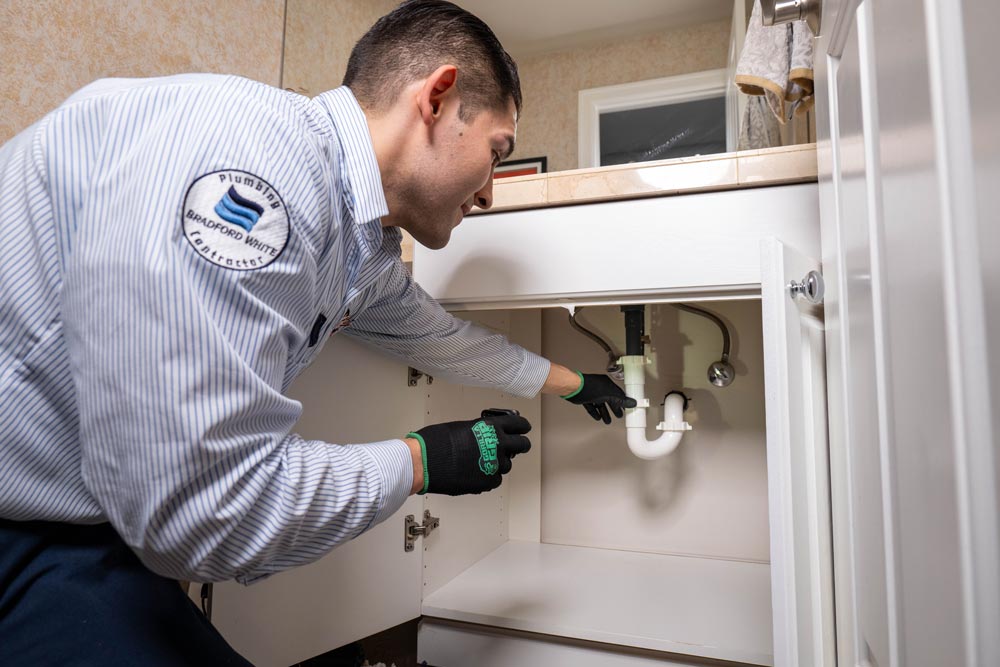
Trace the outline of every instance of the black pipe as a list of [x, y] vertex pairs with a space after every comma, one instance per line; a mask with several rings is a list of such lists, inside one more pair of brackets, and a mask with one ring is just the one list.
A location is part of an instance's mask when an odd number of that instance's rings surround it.
[[626, 340], [626, 356], [644, 355], [644, 331], [645, 309], [645, 305], [630, 305], [620, 306], [625, 318]]

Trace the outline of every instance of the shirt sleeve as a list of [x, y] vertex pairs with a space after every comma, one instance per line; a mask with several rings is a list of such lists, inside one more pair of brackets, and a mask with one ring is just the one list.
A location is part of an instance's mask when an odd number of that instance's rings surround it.
[[374, 346], [420, 370], [467, 385], [493, 387], [519, 397], [534, 397], [540, 390], [549, 374], [550, 362], [544, 358], [508, 341], [504, 336], [455, 317], [448, 313], [415, 282], [400, 262], [395, 262], [376, 283], [376, 298], [352, 322], [344, 331], [353, 337]]
[[[132, 104], [158, 109], [159, 126], [131, 139], [125, 139], [92, 183], [64, 273], [62, 314], [78, 404], [84, 482], [115, 528], [150, 568], [166, 576], [206, 582], [234, 578], [246, 582], [314, 560], [394, 513], [410, 494], [413, 472], [409, 449], [401, 440], [345, 445], [306, 440], [291, 432], [302, 406], [281, 392], [309, 334], [317, 296], [316, 244], [329, 220], [328, 177], [312, 145], [303, 139], [292, 109], [230, 89], [203, 97], [168, 90], [153, 101], [146, 95], [125, 96], [111, 107], [115, 114], [128, 115]], [[272, 263], [256, 270], [232, 270], [209, 261], [185, 237], [181, 227], [186, 189], [196, 177], [232, 166], [265, 179], [284, 200], [292, 223], [286, 246]], [[205, 119], [224, 103], [239, 109], [223, 125]]]

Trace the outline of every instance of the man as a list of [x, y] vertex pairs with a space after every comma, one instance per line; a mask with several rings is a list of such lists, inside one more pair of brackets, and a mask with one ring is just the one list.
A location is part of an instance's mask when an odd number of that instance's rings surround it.
[[516, 67], [485, 23], [447, 2], [416, 0], [381, 19], [353, 50], [343, 87], [311, 100], [240, 78], [196, 74], [153, 80], [104, 80], [87, 87], [0, 150], [0, 203], [6, 238], [0, 246], [0, 420], [4, 430], [0, 466], [0, 664], [242, 664], [242, 660], [198, 613], [171, 579], [251, 581], [318, 558], [394, 513], [410, 493], [477, 493], [498, 487], [514, 456], [528, 450], [529, 423], [517, 415], [501, 415], [425, 427], [400, 439], [348, 446], [308, 441], [292, 433], [301, 406], [281, 394], [337, 329], [432, 373], [529, 397], [540, 391], [562, 395], [605, 421], [634, 405], [607, 376], [574, 373], [444, 312], [409, 277], [398, 259], [402, 228], [430, 248], [442, 248], [471, 207], [490, 208], [492, 169], [513, 151], [521, 99]]

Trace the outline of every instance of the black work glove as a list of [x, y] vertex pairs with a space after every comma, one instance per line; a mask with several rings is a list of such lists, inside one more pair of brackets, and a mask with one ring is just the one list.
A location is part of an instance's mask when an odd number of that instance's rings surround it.
[[635, 399], [627, 397], [622, 389], [606, 375], [600, 374], [582, 374], [578, 372], [581, 378], [581, 385], [574, 393], [561, 397], [574, 404], [583, 405], [587, 412], [596, 420], [603, 420], [607, 425], [612, 422], [608, 408], [620, 419], [624, 416], [623, 408], [635, 408], [637, 404]]
[[415, 438], [420, 442], [424, 467], [424, 487], [420, 494], [433, 493], [452, 495], [477, 494], [497, 488], [501, 484], [502, 476], [511, 470], [513, 457], [530, 449], [530, 441], [524, 435], [532, 429], [530, 423], [513, 410], [492, 409], [483, 411], [481, 420], [459, 421], [428, 426], [406, 436]]

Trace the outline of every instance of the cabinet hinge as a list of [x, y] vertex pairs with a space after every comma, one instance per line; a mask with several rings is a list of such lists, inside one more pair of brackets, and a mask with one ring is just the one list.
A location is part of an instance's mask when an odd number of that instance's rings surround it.
[[415, 368], [409, 367], [408, 370], [408, 378], [407, 382], [408, 386], [413, 387], [417, 386], [418, 382], [421, 377], [426, 377], [428, 386], [433, 383], [433, 378], [431, 375], [427, 375]]
[[423, 514], [423, 524], [418, 524], [415, 520], [414, 515], [408, 515], [405, 517], [404, 552], [411, 552], [414, 550], [417, 537], [429, 535], [434, 530], [439, 527], [440, 522], [439, 518], [431, 516], [430, 510], [425, 510]]

